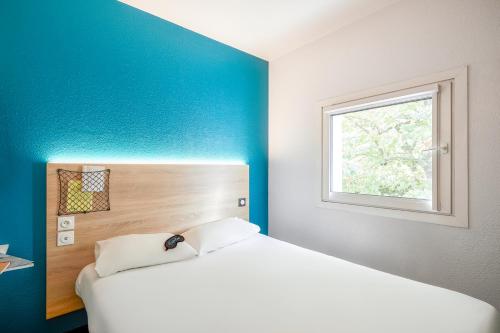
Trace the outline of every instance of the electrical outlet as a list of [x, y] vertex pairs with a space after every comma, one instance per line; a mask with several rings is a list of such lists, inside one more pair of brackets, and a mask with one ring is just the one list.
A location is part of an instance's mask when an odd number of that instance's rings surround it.
[[58, 226], [57, 230], [59, 231], [74, 230], [75, 228], [75, 217], [73, 216], [61, 216], [59, 217], [58, 218]]
[[58, 232], [57, 245], [58, 246], [65, 246], [74, 244], [74, 231], [61, 231], [63, 232]]
[[246, 206], [246, 198], [239, 198], [238, 201], [238, 207], [242, 207]]

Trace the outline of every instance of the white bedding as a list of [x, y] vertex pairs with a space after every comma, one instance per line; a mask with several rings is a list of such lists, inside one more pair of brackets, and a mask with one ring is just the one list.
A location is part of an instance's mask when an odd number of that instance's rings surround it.
[[215, 333], [306, 333], [325, 332], [357, 333], [498, 333], [500, 325], [499, 313], [493, 307], [484, 302], [462, 294], [395, 276], [302, 248], [261, 235], [257, 235], [247, 240], [206, 255], [184, 261], [122, 272], [103, 278], [98, 277], [92, 263], [83, 269], [77, 280], [76, 289], [86, 305], [90, 333], [160, 333], [171, 332], [194, 333], [204, 332]]

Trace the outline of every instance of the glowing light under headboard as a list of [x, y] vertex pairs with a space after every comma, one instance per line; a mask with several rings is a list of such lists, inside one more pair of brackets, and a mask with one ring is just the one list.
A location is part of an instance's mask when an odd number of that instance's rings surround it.
[[157, 159], [143, 158], [139, 159], [131, 158], [93, 158], [71, 157], [67, 158], [63, 157], [58, 157], [56, 158], [50, 158], [47, 163], [55, 163], [62, 164], [66, 163], [89, 164], [101, 164], [105, 163], [116, 164], [165, 164], [198, 165], [247, 165], [248, 163], [242, 160], [229, 160], [223, 159], [219, 160], [215, 159], [214, 160], [204, 159]]

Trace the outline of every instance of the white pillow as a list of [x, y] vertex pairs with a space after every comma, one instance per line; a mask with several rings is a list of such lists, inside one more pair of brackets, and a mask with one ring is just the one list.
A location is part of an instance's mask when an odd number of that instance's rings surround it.
[[234, 217], [232, 218], [228, 218], [204, 224], [190, 229], [182, 234], [190, 245], [197, 251], [200, 256], [224, 247], [238, 242], [248, 238], [260, 231], [260, 227], [239, 218]]
[[106, 240], [97, 241], [95, 247], [95, 258], [96, 260], [95, 269], [100, 277], [108, 276], [117, 272], [129, 269], [148, 266], [156, 265], [164, 263], [179, 261], [195, 257], [197, 253], [186, 241], [177, 243], [176, 247], [167, 251], [164, 245], [165, 241], [174, 235], [170, 233], [157, 233], [155, 234], [133, 234], [111, 238]]

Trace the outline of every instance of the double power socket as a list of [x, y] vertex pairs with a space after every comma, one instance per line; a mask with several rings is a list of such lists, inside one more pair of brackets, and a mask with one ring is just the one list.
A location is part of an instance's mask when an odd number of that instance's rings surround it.
[[75, 225], [75, 216], [59, 216], [57, 220], [57, 229], [58, 233], [57, 240], [57, 246], [62, 246], [73, 245], [75, 241], [74, 233]]

